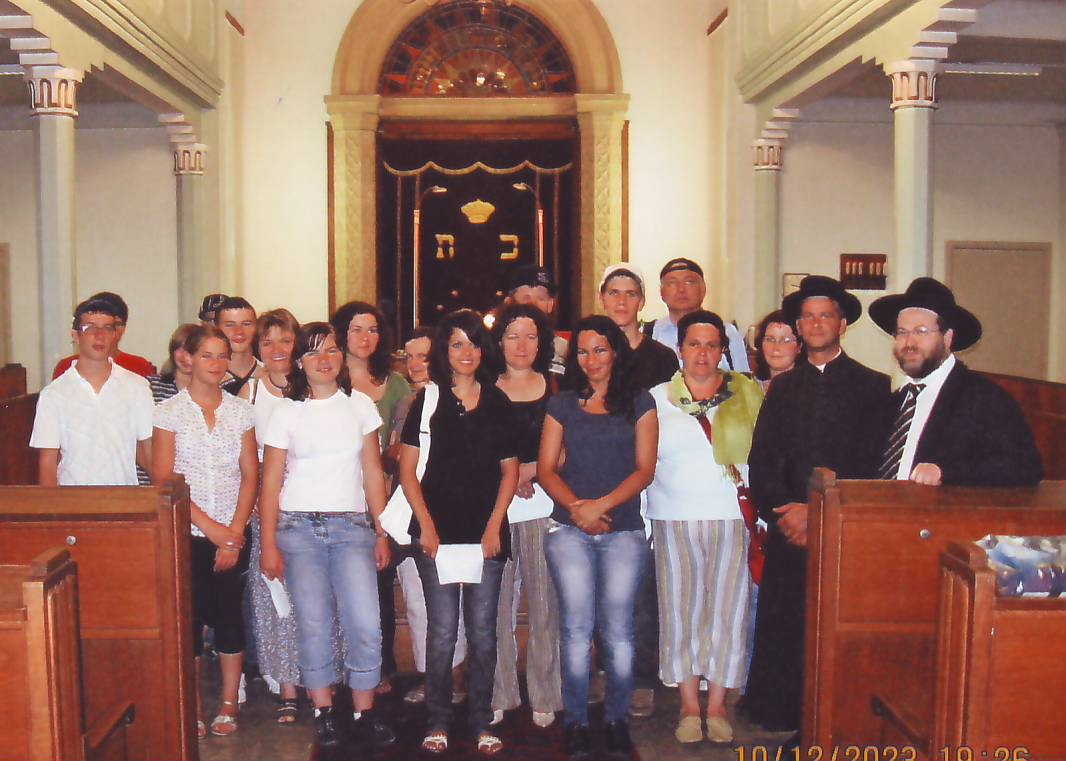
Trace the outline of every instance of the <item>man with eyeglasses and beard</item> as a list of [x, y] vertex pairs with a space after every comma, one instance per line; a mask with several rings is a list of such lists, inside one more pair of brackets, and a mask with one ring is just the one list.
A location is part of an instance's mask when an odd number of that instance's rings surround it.
[[29, 446], [38, 449], [39, 484], [43, 486], [70, 485], [138, 485], [135, 463], [147, 469], [151, 462], [151, 443], [154, 407], [150, 387], [144, 378], [119, 366], [111, 356], [120, 336], [122, 317], [112, 300], [93, 297], [78, 305], [74, 313], [72, 336], [78, 347], [77, 357], [70, 367], [40, 392]]
[[981, 338], [981, 324], [973, 314], [958, 305], [951, 290], [935, 279], [925, 277], [914, 280], [904, 293], [880, 297], [868, 307], [873, 322], [895, 339], [894, 356], [908, 381], [893, 395], [896, 418], [884, 447], [878, 475], [884, 479], [910, 480], [925, 485], [1015, 486], [1036, 484], [1042, 476], [1041, 462], [1031, 432], [1017, 403], [995, 383], [973, 372], [952, 353], [970, 348]]

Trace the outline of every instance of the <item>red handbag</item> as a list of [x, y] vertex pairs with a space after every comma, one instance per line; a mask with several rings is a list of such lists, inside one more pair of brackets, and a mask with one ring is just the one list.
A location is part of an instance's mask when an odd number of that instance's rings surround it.
[[[767, 537], [766, 528], [757, 522], [758, 516], [757, 510], [751, 499], [749, 487], [745, 484], [737, 465], [731, 464], [727, 466], [737, 488], [738, 503], [746, 526], [749, 533], [748, 563], [749, 571], [755, 584], [760, 584], [765, 564], [765, 544]], [[704, 413], [696, 417], [708, 441], [713, 445], [712, 426]]]

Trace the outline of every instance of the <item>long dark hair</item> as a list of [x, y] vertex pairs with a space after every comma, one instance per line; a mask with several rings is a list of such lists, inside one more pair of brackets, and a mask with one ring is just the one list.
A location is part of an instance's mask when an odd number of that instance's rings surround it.
[[790, 323], [783, 310], [770, 311], [758, 324], [754, 339], [755, 361], [754, 375], [759, 380], [769, 380], [772, 371], [766, 361], [762, 348], [767, 329], [772, 324], [781, 324], [788, 327], [796, 339], [800, 350], [796, 358], [796, 364], [806, 360], [806, 349], [797, 331], [794, 323]]
[[589, 399], [594, 392], [584, 372], [580, 367], [577, 359], [578, 343], [581, 331], [591, 331], [605, 337], [615, 355], [604, 403], [609, 413], [620, 415], [633, 420], [635, 400], [641, 390], [636, 373], [636, 356], [622, 330], [608, 317], [601, 315], [591, 315], [580, 319], [572, 333], [562, 384], [563, 388], [575, 391], [580, 398]]
[[347, 357], [348, 353], [348, 331], [353, 317], [362, 314], [371, 314], [377, 322], [379, 339], [377, 347], [368, 360], [368, 370], [374, 381], [380, 384], [387, 379], [391, 366], [391, 356], [393, 349], [393, 340], [391, 330], [382, 312], [372, 304], [361, 301], [352, 301], [343, 305], [336, 310], [330, 320], [337, 338], [338, 345]]
[[453, 384], [453, 372], [448, 359], [448, 347], [452, 333], [456, 329], [463, 331], [472, 343], [481, 350], [481, 361], [475, 373], [476, 380], [483, 384], [491, 385], [495, 382], [494, 371], [497, 362], [494, 342], [479, 313], [470, 309], [460, 309], [447, 314], [438, 324], [432, 340], [429, 362], [430, 379], [439, 386], [450, 388]]
[[[337, 337], [331, 323], [317, 321], [304, 324], [297, 333], [293, 354], [293, 363], [284, 392], [285, 397], [298, 401], [306, 400], [309, 396], [311, 389], [306, 373], [299, 361], [309, 352], [317, 350], [329, 336]], [[351, 394], [351, 384], [346, 365], [343, 362], [337, 380], [338, 386], [347, 394]]]
[[509, 304], [500, 311], [492, 327], [491, 334], [496, 346], [498, 366], [496, 370], [498, 374], [506, 373], [506, 362], [503, 350], [503, 340], [509, 325], [519, 318], [528, 318], [535, 323], [538, 336], [538, 347], [536, 356], [532, 364], [532, 370], [545, 375], [549, 371], [554, 354], [554, 333], [545, 314], [539, 308], [526, 304]]

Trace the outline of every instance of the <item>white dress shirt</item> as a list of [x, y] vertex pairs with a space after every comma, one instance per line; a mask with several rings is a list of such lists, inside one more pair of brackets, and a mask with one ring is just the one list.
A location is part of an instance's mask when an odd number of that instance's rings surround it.
[[950, 354], [946, 360], [935, 370], [923, 379], [907, 378], [908, 383], [925, 384], [917, 397], [915, 411], [907, 436], [896, 476], [896, 480], [908, 480], [915, 464], [914, 460], [918, 443], [939, 394], [948, 376], [956, 363], [954, 355]]
[[[730, 369], [740, 372], [751, 372], [745, 345], [738, 329], [731, 322], [725, 322], [726, 337], [733, 362], [732, 368], [728, 365], [724, 353], [720, 362], [719, 367], [723, 369]], [[680, 353], [678, 345], [678, 338], [677, 325], [671, 321], [669, 314], [656, 320], [653, 325], [652, 338], [673, 350], [680, 360]]]
[[98, 394], [77, 369], [77, 360], [61, 375], [41, 390], [29, 446], [41, 449], [59, 449], [58, 484], [63, 485], [137, 485], [136, 458], [137, 442], [151, 438], [152, 430], [153, 402], [151, 390], [146, 379], [110, 361], [111, 373]]

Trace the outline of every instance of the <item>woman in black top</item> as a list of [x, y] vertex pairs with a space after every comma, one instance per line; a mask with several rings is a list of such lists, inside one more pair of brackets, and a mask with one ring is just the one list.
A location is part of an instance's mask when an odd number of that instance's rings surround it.
[[[468, 643], [468, 669], [469, 721], [481, 753], [492, 754], [503, 748], [500, 739], [489, 731], [493, 682], [496, 660], [496, 619], [501, 577], [511, 542], [505, 512], [515, 493], [518, 476], [511, 405], [506, 396], [492, 382], [493, 343], [477, 312], [463, 309], [445, 316], [438, 326], [431, 349], [430, 374], [440, 398], [429, 421], [430, 451], [421, 482], [417, 476], [422, 411], [427, 391], [420, 392], [409, 413], [401, 436], [400, 481], [414, 514], [410, 533], [419, 540], [423, 553], [416, 560], [422, 581], [427, 609], [426, 686], [428, 729], [422, 748], [437, 754], [446, 751], [451, 713], [451, 668], [458, 627], [460, 589]], [[436, 559], [441, 545], [480, 544], [483, 561], [480, 583], [440, 584]]]
[[552, 501], [536, 483], [536, 463], [542, 427], [551, 386], [547, 375], [554, 353], [553, 333], [544, 313], [532, 305], [515, 304], [503, 308], [493, 325], [492, 334], [501, 357], [501, 373], [495, 384], [509, 397], [513, 407], [519, 464], [518, 488], [507, 513], [511, 536], [511, 559], [505, 565], [501, 587], [497, 625], [497, 664], [492, 706], [495, 722], [503, 719], [503, 712], [521, 705], [517, 668], [517, 650], [514, 627], [515, 575], [520, 572], [529, 618], [529, 638], [526, 655], [527, 687], [534, 723], [542, 727], [549, 726], [562, 706], [559, 652], [559, 625], [558, 602], [544, 554], [544, 544], [552, 509]]

